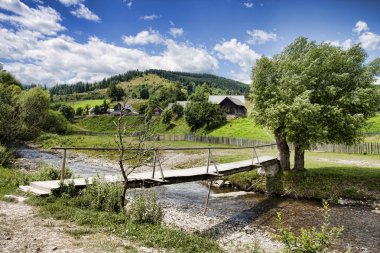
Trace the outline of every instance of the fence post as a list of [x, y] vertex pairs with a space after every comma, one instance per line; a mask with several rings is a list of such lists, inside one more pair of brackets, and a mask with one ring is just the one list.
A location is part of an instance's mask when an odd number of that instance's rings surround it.
[[211, 150], [209, 147], [208, 152], [208, 157], [207, 166], [206, 173], [210, 172], [209, 171], [210, 160], [211, 154]]
[[154, 161], [153, 165], [152, 178], [153, 179], [155, 175], [156, 160], [157, 158], [157, 150], [154, 150]]
[[62, 166], [61, 170], [61, 174], [60, 181], [62, 185], [64, 182], [65, 167], [66, 159], [66, 149], [64, 149], [63, 154]]

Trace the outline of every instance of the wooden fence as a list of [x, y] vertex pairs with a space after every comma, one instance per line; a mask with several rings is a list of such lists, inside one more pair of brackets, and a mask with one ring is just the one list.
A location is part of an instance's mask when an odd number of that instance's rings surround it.
[[[251, 139], [239, 138], [222, 137], [208, 136], [199, 136], [192, 134], [186, 134], [184, 135], [160, 135], [156, 138], [159, 140], [170, 141], [189, 141], [209, 143], [218, 144], [222, 144], [238, 146], [246, 147], [260, 145], [273, 144], [273, 142], [263, 141]], [[380, 143], [376, 142], [371, 143], [360, 143], [353, 145], [331, 144], [318, 145], [311, 150], [318, 151], [338, 153], [363, 154], [369, 154], [380, 155]], [[271, 146], [272, 149], [276, 148], [275, 146]]]

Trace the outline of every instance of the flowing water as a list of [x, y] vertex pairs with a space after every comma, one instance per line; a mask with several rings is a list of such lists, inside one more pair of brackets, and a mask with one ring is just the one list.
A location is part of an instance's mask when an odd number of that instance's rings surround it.
[[[322, 206], [320, 202], [314, 201], [277, 198], [255, 193], [242, 194], [230, 188], [212, 189], [209, 205], [208, 215], [230, 217], [222, 223], [208, 229], [217, 230], [219, 226], [231, 226], [231, 232], [235, 226], [244, 226], [249, 224], [272, 231], [276, 226], [276, 213], [280, 211], [287, 224], [296, 229], [303, 227], [320, 226], [322, 222]], [[331, 223], [335, 226], [344, 225], [344, 232], [334, 247], [340, 250], [346, 250], [348, 245], [352, 245], [352, 252], [371, 252], [376, 253], [380, 252], [380, 214], [372, 212], [372, 208], [363, 206], [352, 206], [330, 205]], [[200, 181], [157, 187], [161, 199], [166, 202], [177, 205], [182, 207], [184, 212], [195, 213], [202, 212], [208, 190], [208, 186]], [[103, 164], [76, 157], [72, 158], [68, 157], [68, 164], [76, 176], [89, 176], [118, 173], [117, 167], [108, 167]], [[37, 163], [44, 162], [52, 166], [61, 166], [62, 158], [56, 154], [52, 154], [35, 149], [24, 147], [18, 149], [18, 155]]]

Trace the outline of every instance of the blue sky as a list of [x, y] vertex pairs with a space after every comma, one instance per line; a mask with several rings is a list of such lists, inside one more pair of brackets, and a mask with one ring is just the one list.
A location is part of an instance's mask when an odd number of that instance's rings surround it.
[[271, 56], [278, 53], [298, 36], [305, 36], [312, 40], [329, 42], [346, 49], [356, 43], [361, 43], [368, 53], [370, 61], [380, 55], [380, 1], [360, 0], [311, 1], [257, 0], [107, 0], [0, 0], [0, 61], [4, 63], [4, 68], [13, 74], [25, 84], [38, 83], [50, 86], [60, 83], [73, 83], [79, 81], [95, 81], [114, 74], [122, 73], [134, 69], [146, 70], [151, 68], [216, 74], [249, 83], [251, 70], [255, 63], [262, 55]]

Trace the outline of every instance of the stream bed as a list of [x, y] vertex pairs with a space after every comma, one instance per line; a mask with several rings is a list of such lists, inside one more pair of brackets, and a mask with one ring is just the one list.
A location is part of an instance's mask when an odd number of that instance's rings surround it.
[[[226, 217], [219, 223], [208, 228], [209, 231], [216, 231], [220, 228], [228, 227], [231, 233], [248, 225], [262, 229], [272, 233], [276, 227], [276, 213], [281, 212], [286, 224], [296, 229], [303, 227], [320, 226], [322, 222], [322, 204], [317, 201], [288, 199], [272, 197], [257, 193], [243, 193], [232, 188], [224, 188], [222, 189], [212, 189], [207, 214], [208, 216], [217, 217], [221, 216]], [[352, 252], [371, 252], [376, 253], [380, 252], [380, 214], [373, 212], [373, 208], [365, 206], [330, 205], [331, 224], [335, 226], [344, 225], [343, 234], [334, 245], [334, 249], [344, 252], [350, 246]], [[203, 210], [208, 190], [207, 184], [200, 182], [185, 183], [156, 187], [162, 201], [178, 207], [182, 212], [199, 215]], [[117, 165], [112, 163], [93, 158], [87, 158], [81, 155], [68, 155], [67, 164], [72, 170], [75, 176], [86, 177], [91, 176], [115, 174], [119, 173]], [[21, 147], [17, 149], [18, 155], [29, 162], [39, 164], [43, 162], [51, 166], [60, 167], [62, 163], [61, 155], [56, 153], [50, 153], [28, 147]]]

